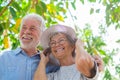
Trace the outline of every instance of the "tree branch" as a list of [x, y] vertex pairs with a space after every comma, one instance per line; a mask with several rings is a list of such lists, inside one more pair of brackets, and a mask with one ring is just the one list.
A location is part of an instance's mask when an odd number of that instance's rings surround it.
[[6, 11], [8, 7], [13, 1], [14, 0], [9, 0], [11, 1], [7, 4], [8, 5], [4, 7], [0, 13], [0, 16], [2, 16], [5, 11]]

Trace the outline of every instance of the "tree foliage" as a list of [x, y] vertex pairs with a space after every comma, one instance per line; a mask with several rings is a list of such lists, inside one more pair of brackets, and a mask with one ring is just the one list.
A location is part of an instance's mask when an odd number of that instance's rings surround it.
[[[63, 1], [55, 0], [0, 0], [0, 50], [3, 50], [9, 48], [14, 49], [19, 46], [19, 42], [18, 38], [19, 34], [19, 29], [22, 17], [29, 13], [36, 13], [42, 16], [45, 20], [46, 27], [49, 28], [49, 26], [57, 23], [60, 21], [64, 22], [64, 20], [68, 17], [66, 14], [68, 11], [70, 14], [69, 8], [70, 4], [75, 11], [76, 9], [76, 0], [61, 0]], [[105, 17], [106, 25], [99, 24], [101, 25], [99, 26], [100, 32], [98, 36], [95, 36], [92, 31], [91, 26], [88, 24], [84, 25], [87, 26], [83, 29], [81, 29], [74, 24], [78, 38], [81, 38], [86, 44], [85, 48], [91, 55], [98, 54], [102, 57], [105, 65], [105, 69], [103, 73], [104, 76], [102, 80], [116, 80], [120, 78], [120, 66], [119, 64], [114, 66], [115, 71], [116, 69], [116, 75], [117, 73], [119, 77], [112, 75], [109, 68], [114, 65], [112, 56], [116, 54], [114, 53], [117, 53], [118, 49], [114, 49], [111, 51], [104, 49], [104, 47], [108, 44], [106, 44], [102, 35], [106, 33], [104, 26], [108, 25], [107, 26], [109, 27], [111, 25], [115, 25], [115, 29], [119, 29], [120, 27], [120, 0], [88, 0], [88, 2], [93, 3], [99, 3], [106, 7], [105, 12], [106, 13]], [[90, 10], [90, 14], [98, 13], [99, 14], [100, 9], [96, 9], [92, 8]], [[85, 4], [85, 0], [79, 0], [83, 5]], [[120, 39], [116, 41], [119, 45], [120, 42]], [[71, 13], [71, 17], [73, 17], [72, 15]]]

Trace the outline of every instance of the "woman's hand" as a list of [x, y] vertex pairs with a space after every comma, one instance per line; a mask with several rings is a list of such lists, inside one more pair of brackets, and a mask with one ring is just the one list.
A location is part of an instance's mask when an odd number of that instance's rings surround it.
[[94, 55], [93, 57], [95, 60], [97, 64], [99, 72], [103, 71], [104, 69], [103, 61], [101, 57], [98, 55]]
[[43, 53], [45, 52], [41, 53], [40, 54], [41, 59], [37, 69], [36, 70], [34, 76], [34, 80], [49, 80], [47, 79], [46, 70], [46, 64], [48, 63], [49, 59], [48, 55], [45, 56]]
[[49, 55], [46, 55], [46, 56], [42, 53], [40, 53], [40, 57], [41, 57], [40, 63], [46, 65], [48, 63], [49, 59]]
[[82, 41], [78, 39], [76, 42], [75, 47], [76, 47], [75, 50], [76, 55], [75, 60], [76, 65], [78, 70], [87, 77], [95, 77], [90, 75], [92, 75], [91, 72], [91, 71], [94, 67], [94, 60], [91, 55], [87, 53], [84, 49], [84, 45]]

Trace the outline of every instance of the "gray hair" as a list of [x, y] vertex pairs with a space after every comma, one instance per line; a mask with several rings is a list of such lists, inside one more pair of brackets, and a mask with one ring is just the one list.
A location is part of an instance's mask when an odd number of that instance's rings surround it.
[[28, 15], [24, 16], [22, 20], [21, 25], [22, 26], [25, 20], [28, 19], [34, 19], [38, 21], [40, 25], [40, 28], [42, 32], [45, 30], [45, 26], [44, 19], [43, 20], [42, 16], [39, 15], [34, 13], [30, 13], [32, 14], [26, 14]]

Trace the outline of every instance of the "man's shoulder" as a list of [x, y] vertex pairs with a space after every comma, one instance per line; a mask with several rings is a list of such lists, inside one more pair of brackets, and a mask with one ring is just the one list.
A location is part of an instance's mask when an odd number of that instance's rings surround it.
[[6, 49], [0, 52], [1, 57], [3, 55], [5, 55], [9, 53], [13, 51], [9, 49]]
[[17, 48], [13, 50], [11, 49], [6, 49], [0, 52], [0, 56], [7, 56], [7, 55], [16, 53], [19, 49], [20, 48]]

